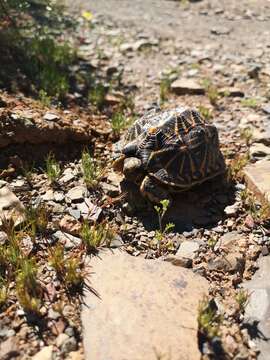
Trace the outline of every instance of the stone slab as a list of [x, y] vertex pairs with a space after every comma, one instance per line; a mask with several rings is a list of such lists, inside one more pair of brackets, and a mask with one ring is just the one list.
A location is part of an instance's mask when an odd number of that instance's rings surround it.
[[270, 284], [269, 280], [270, 266], [270, 256], [260, 257], [258, 263], [259, 269], [250, 281], [247, 281], [243, 284], [245, 288], [249, 290], [250, 295], [248, 304], [245, 313], [246, 322], [249, 324], [249, 328], [253, 330], [253, 339], [261, 352], [258, 357], [258, 360], [269, 360], [270, 348]]
[[199, 301], [208, 290], [208, 282], [203, 278], [187, 269], [175, 266], [167, 262], [159, 260], [146, 260], [142, 258], [134, 257], [118, 250], [114, 252], [105, 252], [90, 260], [91, 270], [91, 285], [99, 296], [89, 292], [85, 295], [82, 312], [83, 338], [86, 360], [155, 360], [162, 357], [172, 360], [200, 360], [200, 355], [197, 342], [197, 314]]
[[201, 95], [205, 93], [205, 89], [199, 84], [193, 80], [191, 79], [176, 79], [171, 85], [171, 90], [178, 95]]
[[269, 202], [270, 202], [270, 160], [262, 160], [253, 164], [246, 166], [244, 170], [245, 179], [250, 190], [252, 190], [261, 200], [265, 200]]
[[0, 226], [2, 223], [2, 219], [8, 219], [13, 218], [14, 221], [17, 226], [20, 223], [24, 220], [24, 207], [23, 205], [18, 198], [11, 190], [8, 185], [3, 185], [5, 186], [0, 187]]

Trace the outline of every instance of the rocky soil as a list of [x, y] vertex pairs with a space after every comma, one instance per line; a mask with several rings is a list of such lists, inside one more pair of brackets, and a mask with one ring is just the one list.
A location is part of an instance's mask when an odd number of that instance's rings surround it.
[[[40, 305], [39, 312], [28, 311], [18, 297], [16, 278], [12, 275], [7, 285], [8, 294], [0, 313], [0, 358], [45, 359], [100, 359], [98, 351], [89, 352], [88, 344], [101, 342], [110, 356], [121, 359], [111, 341], [118, 342], [125, 353], [126, 329], [122, 321], [118, 322], [118, 332], [112, 338], [108, 329], [100, 328], [91, 331], [90, 322], [98, 325], [107, 319], [109, 328], [113, 328], [116, 315], [107, 315], [111, 305], [118, 297], [126, 306], [123, 316], [130, 311], [129, 297], [137, 315], [154, 318], [168, 310], [168, 332], [183, 337], [171, 313], [174, 305], [167, 292], [177, 293], [177, 286], [170, 288], [166, 284], [180, 274], [190, 289], [180, 295], [185, 299], [175, 307], [176, 315], [188, 306], [185, 301], [196, 291], [198, 278], [202, 280], [207, 297], [202, 297], [201, 307], [192, 302], [190, 324], [180, 323], [193, 329], [193, 342], [197, 344], [201, 354], [186, 358], [221, 359], [255, 359], [270, 351], [266, 340], [261, 346], [247, 315], [261, 321], [268, 316], [269, 295], [262, 296], [260, 305], [266, 309], [263, 317], [246, 311], [247, 302], [252, 301], [246, 285], [258, 268], [257, 258], [268, 255], [270, 250], [269, 201], [269, 183], [267, 179], [270, 155], [270, 106], [269, 69], [270, 51], [269, 33], [270, 25], [270, 2], [265, 0], [225, 1], [141, 1], [125, 2], [101, 0], [89, 4], [83, 0], [70, 3], [69, 8], [79, 20], [76, 36], [80, 58], [109, 89], [101, 111], [83, 103], [84, 89], [78, 86], [66, 108], [47, 107], [20, 94], [0, 93], [0, 213], [2, 221], [0, 236], [1, 250], [6, 248], [12, 235], [8, 220], [17, 212], [15, 230], [23, 257], [36, 259]], [[214, 123], [219, 131], [221, 146], [228, 168], [226, 180], [219, 178], [183, 194], [175, 196], [173, 204], [164, 217], [164, 223], [172, 222], [174, 226], [170, 233], [158, 235], [158, 215], [152, 207], [138, 213], [136, 207], [142, 200], [122, 184], [122, 176], [112, 170], [112, 152], [119, 135], [112, 123], [112, 114], [121, 110], [129, 121], [119, 129], [122, 135], [129, 123], [154, 105], [159, 105], [164, 109], [182, 105], [196, 107], [206, 119]], [[75, 261], [78, 284], [67, 281], [67, 266], [57, 270], [52, 257], [58, 251], [68, 265]], [[87, 148], [92, 156], [95, 169], [91, 184], [87, 181], [81, 151]], [[82, 302], [94, 305], [99, 291], [103, 292], [105, 300], [99, 311], [80, 316]], [[59, 168], [57, 177], [51, 181], [45, 159], [50, 151], [55, 154]], [[158, 279], [151, 278], [151, 269], [140, 269], [148, 259], [164, 268], [171, 265], [165, 278], [155, 269]], [[84, 242], [86, 222], [94, 233], [102, 232], [102, 239], [93, 246]], [[109, 247], [111, 253], [103, 265], [89, 257], [102, 247]], [[124, 261], [130, 264], [130, 280], [140, 276], [142, 285], [132, 282], [138, 293], [129, 293]], [[116, 259], [119, 249], [131, 255], [119, 265]], [[151, 293], [139, 293], [155, 281], [159, 291]], [[34, 220], [24, 211], [30, 207], [39, 210]], [[136, 296], [141, 296], [151, 310], [138, 306]], [[174, 350], [171, 359], [176, 359], [180, 350], [172, 339], [171, 343]], [[93, 17], [89, 22], [81, 14], [81, 10], [93, 12]], [[164, 342], [161, 331], [148, 341]], [[121, 275], [128, 294], [126, 300], [121, 289]], [[140, 343], [135, 338], [138, 359], [142, 357]], [[266, 339], [269, 332], [268, 324], [262, 326]], [[113, 286], [102, 287], [102, 277]], [[89, 340], [82, 346], [84, 333]], [[17, 273], [12, 266], [6, 271]], [[77, 73], [85, 71], [78, 65]], [[161, 326], [159, 319], [154, 330]], [[38, 224], [34, 232], [32, 223]], [[119, 276], [111, 276], [114, 270]]]

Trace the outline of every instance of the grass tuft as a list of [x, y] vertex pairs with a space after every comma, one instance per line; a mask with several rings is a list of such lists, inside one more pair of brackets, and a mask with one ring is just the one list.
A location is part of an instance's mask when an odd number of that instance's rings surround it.
[[258, 100], [254, 98], [245, 98], [247, 99], [242, 99], [241, 102], [242, 105], [246, 107], [253, 108], [257, 108], [258, 104]]
[[167, 101], [169, 96], [171, 83], [171, 80], [167, 78], [165, 78], [161, 80], [160, 85], [160, 102], [163, 103]]
[[86, 248], [88, 252], [96, 252], [99, 247], [104, 246], [109, 246], [114, 236], [114, 231], [110, 228], [109, 224], [96, 224], [92, 226], [91, 227], [87, 221], [86, 220], [83, 224], [80, 235], [82, 240], [82, 242]]
[[81, 162], [83, 177], [85, 183], [88, 188], [92, 188], [93, 189], [97, 187], [99, 182], [99, 180], [102, 174], [102, 172], [99, 166], [94, 161], [90, 154], [86, 149], [82, 153]]
[[50, 152], [45, 160], [46, 170], [46, 174], [49, 180], [52, 184], [55, 183], [60, 176], [61, 172], [61, 169], [59, 164], [56, 160], [54, 155], [51, 153]]
[[27, 311], [38, 313], [40, 308], [41, 302], [40, 298], [41, 294], [41, 288], [38, 282], [37, 277], [37, 273], [38, 269], [34, 259], [28, 259], [26, 258], [21, 261], [20, 267], [17, 271], [16, 278], [16, 292], [18, 300], [22, 307]]
[[119, 138], [121, 131], [126, 128], [127, 124], [127, 122], [125, 117], [122, 112], [118, 112], [114, 114], [113, 115], [111, 120], [111, 124], [113, 132], [115, 136], [115, 137]]
[[221, 320], [221, 316], [217, 314], [217, 309], [211, 305], [210, 301], [206, 296], [204, 299], [200, 301], [198, 309], [198, 314], [197, 318], [199, 331], [209, 340], [213, 339], [214, 337], [219, 336], [220, 330]]
[[250, 294], [247, 290], [243, 289], [240, 289], [237, 293], [235, 298], [239, 306], [239, 309], [241, 313], [244, 313], [247, 305], [248, 305], [250, 296]]

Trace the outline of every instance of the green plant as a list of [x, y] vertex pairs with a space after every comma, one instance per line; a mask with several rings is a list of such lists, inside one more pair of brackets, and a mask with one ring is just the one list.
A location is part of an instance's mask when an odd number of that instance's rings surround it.
[[27, 183], [31, 186], [32, 186], [32, 178], [34, 170], [34, 163], [30, 164], [28, 163], [24, 163], [21, 170], [23, 175], [26, 179]]
[[80, 234], [81, 239], [87, 250], [87, 251], [92, 252], [96, 252], [99, 247], [104, 246], [109, 246], [114, 236], [114, 231], [110, 228], [109, 224], [103, 224], [103, 223], [90, 226], [88, 222], [86, 221], [82, 224], [82, 228]]
[[135, 107], [134, 98], [132, 95], [127, 95], [129, 96], [124, 96], [121, 101], [119, 105], [119, 112], [123, 112], [125, 110], [129, 110], [132, 115], [134, 112]]
[[258, 202], [255, 196], [246, 189], [245, 189], [240, 192], [240, 197], [243, 204], [247, 211], [252, 217], [254, 220], [258, 222], [262, 221], [268, 221], [270, 218], [270, 207], [269, 202], [265, 201], [261, 203]]
[[85, 184], [90, 188], [96, 188], [99, 182], [100, 177], [102, 176], [102, 172], [98, 164], [96, 164], [90, 154], [87, 150], [83, 150], [81, 160], [81, 162], [83, 177]]
[[0, 309], [5, 305], [8, 299], [8, 291], [9, 285], [6, 279], [0, 277]]
[[[60, 39], [55, 40], [55, 29], [62, 30], [70, 26], [71, 22], [65, 21], [62, 13], [62, 8], [59, 3], [52, 0], [11, 0], [13, 1], [0, 0], [0, 40], [1, 54], [0, 85], [14, 87], [14, 85], [20, 88], [22, 83], [22, 89], [28, 88], [37, 95], [41, 90], [40, 97], [48, 103], [44, 95], [62, 98], [68, 90], [69, 86], [69, 68], [74, 58], [74, 54], [70, 47], [67, 43], [60, 42]], [[18, 81], [23, 77], [24, 81]]]
[[59, 244], [56, 244], [58, 245], [51, 251], [50, 252], [49, 259], [48, 259], [50, 264], [55, 270], [58, 275], [61, 276], [64, 274], [65, 270], [65, 264], [64, 249], [63, 245]]
[[241, 177], [241, 175], [243, 168], [247, 165], [249, 160], [249, 156], [248, 154], [244, 154], [244, 155], [237, 156], [236, 158], [232, 160], [228, 167], [228, 179], [234, 181]]
[[39, 99], [43, 106], [48, 107], [50, 107], [52, 99], [50, 96], [48, 96], [47, 92], [45, 90], [41, 89], [39, 92]]
[[64, 284], [68, 289], [79, 287], [83, 285], [85, 273], [82, 268], [82, 264], [79, 256], [77, 255], [66, 258], [64, 254], [64, 248], [62, 244], [58, 244], [50, 253], [49, 258], [49, 262], [51, 266], [55, 269], [56, 273], [59, 278]]
[[218, 241], [218, 239], [214, 237], [210, 237], [207, 242], [207, 246], [208, 245], [210, 249], [214, 250], [214, 248]]
[[163, 103], [168, 100], [169, 92], [170, 92], [171, 80], [168, 78], [163, 78], [160, 83], [160, 99], [161, 103]]
[[199, 303], [197, 320], [198, 324], [198, 328], [201, 334], [203, 334], [210, 340], [217, 336], [219, 336], [220, 330], [221, 320], [221, 316], [217, 314], [217, 310], [215, 307], [211, 306], [211, 303], [207, 297], [204, 297]]
[[98, 83], [91, 89], [90, 89], [88, 97], [90, 102], [95, 106], [96, 106], [98, 110], [100, 110], [104, 107], [107, 90], [102, 83]]
[[236, 293], [236, 297], [235, 298], [239, 306], [239, 309], [241, 313], [244, 313], [247, 305], [248, 305], [249, 300], [250, 296], [250, 294], [247, 290], [243, 289], [241, 289]]
[[157, 213], [158, 217], [159, 225], [159, 229], [162, 233], [164, 231], [162, 222], [165, 215], [168, 209], [170, 202], [168, 199], [163, 199], [165, 200], [161, 200], [159, 205], [155, 205], [154, 208]]
[[83, 286], [84, 282], [84, 278], [86, 274], [84, 270], [83, 272], [81, 261], [79, 257], [73, 257], [67, 259], [65, 265], [65, 274], [63, 280], [67, 288], [80, 288]]
[[249, 146], [253, 135], [252, 130], [249, 128], [244, 128], [246, 129], [242, 129], [240, 133], [240, 137], [244, 140], [245, 140], [246, 145]]
[[214, 106], [216, 106], [219, 98], [219, 94], [217, 89], [215, 85], [208, 79], [204, 79], [202, 82], [203, 87], [205, 88], [206, 94], [208, 96], [210, 103]]
[[49, 219], [49, 216], [47, 208], [43, 205], [40, 205], [36, 207], [30, 206], [25, 209], [25, 229], [24, 229], [31, 238], [34, 243], [38, 232], [43, 233], [46, 231]]
[[198, 108], [199, 112], [202, 116], [204, 119], [208, 120], [208, 121], [212, 119], [213, 117], [212, 113], [210, 109], [202, 105], [201, 104]]
[[242, 99], [241, 102], [242, 105], [250, 108], [256, 108], [258, 106], [258, 102], [257, 99], [253, 98], [244, 98], [246, 99]]
[[38, 313], [40, 308], [41, 302], [40, 298], [41, 294], [41, 288], [39, 283], [37, 279], [37, 266], [34, 260], [25, 258], [21, 262], [20, 267], [17, 271], [16, 276], [16, 291], [17, 297], [22, 307], [27, 311]]
[[[159, 228], [160, 229], [155, 231], [155, 238], [158, 244], [158, 249], [161, 250], [161, 245], [165, 235], [172, 230], [175, 226], [173, 223], [167, 223], [164, 228], [163, 223], [163, 219], [168, 209], [170, 203], [168, 199], [165, 199], [160, 201], [160, 205], [155, 205], [154, 208], [158, 216]], [[168, 246], [164, 245], [167, 249], [169, 245]]]
[[120, 135], [121, 130], [125, 129], [126, 125], [127, 127], [127, 122], [125, 117], [122, 112], [118, 112], [113, 114], [111, 122], [112, 129], [115, 136], [119, 137]]
[[51, 153], [50, 152], [45, 160], [46, 170], [46, 174], [48, 178], [51, 183], [55, 183], [59, 177], [61, 173], [61, 169], [59, 164], [56, 160], [54, 155]]

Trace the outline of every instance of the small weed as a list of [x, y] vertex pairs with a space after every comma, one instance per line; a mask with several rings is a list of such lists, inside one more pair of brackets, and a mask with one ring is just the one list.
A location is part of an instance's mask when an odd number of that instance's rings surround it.
[[132, 95], [128, 95], [130, 96], [124, 96], [119, 106], [120, 113], [121, 112], [123, 112], [125, 110], [129, 110], [132, 115], [134, 112], [135, 107], [134, 98]]
[[239, 306], [239, 309], [241, 313], [244, 313], [247, 305], [248, 305], [249, 300], [250, 296], [250, 294], [247, 290], [243, 289], [240, 289], [237, 293], [235, 298]]
[[[159, 230], [156, 230], [155, 235], [155, 239], [157, 240], [158, 244], [158, 250], [161, 250], [162, 240], [163, 240], [165, 235], [172, 230], [175, 226], [173, 223], [167, 223], [164, 228], [162, 221], [163, 223], [163, 219], [168, 209], [169, 205], [169, 200], [165, 199], [160, 201], [160, 205], [158, 205], [154, 206], [155, 211], [157, 212], [159, 224]], [[168, 248], [167, 245], [165, 245], [166, 249]]]
[[34, 163], [30, 164], [28, 163], [24, 163], [21, 171], [22, 171], [23, 176], [26, 178], [27, 183], [31, 186], [32, 186], [32, 180], [34, 169]]
[[249, 146], [253, 135], [252, 132], [253, 131], [249, 128], [244, 128], [246, 129], [242, 129], [240, 133], [240, 137], [244, 140], [247, 146]]
[[88, 252], [96, 252], [99, 247], [104, 246], [109, 246], [114, 236], [114, 231], [110, 228], [109, 224], [96, 224], [92, 226], [90, 226], [88, 222], [85, 221], [83, 224], [80, 235], [82, 242], [85, 246]]
[[170, 92], [171, 80], [167, 79], [169, 78], [165, 78], [161, 80], [160, 85], [160, 99], [161, 103], [163, 103], [168, 100], [169, 92]]
[[5, 216], [0, 218], [0, 225], [1, 223], [0, 229], [6, 233], [10, 241], [14, 238], [15, 234], [15, 220], [13, 217], [7, 218]]
[[118, 112], [114, 114], [113, 113], [112, 120], [112, 128], [115, 135], [119, 136], [122, 129], [123, 130], [126, 126], [126, 120], [123, 114]]
[[200, 68], [200, 64], [198, 63], [193, 63], [190, 65], [191, 69], [194, 69], [199, 70]]
[[217, 313], [217, 309], [212, 306], [208, 298], [206, 296], [201, 302], [200, 300], [198, 311], [198, 316], [197, 318], [199, 331], [203, 334], [210, 340], [219, 335], [221, 321], [221, 317]]
[[160, 205], [155, 205], [154, 208], [157, 213], [158, 217], [159, 224], [159, 228], [160, 232], [162, 232], [164, 231], [162, 222], [163, 220], [163, 218], [167, 211], [170, 203], [171, 202], [167, 199], [165, 199], [160, 201]]
[[63, 282], [66, 287], [70, 289], [79, 287], [83, 284], [84, 280], [85, 273], [82, 269], [82, 264], [80, 258], [77, 256], [72, 256], [65, 258], [63, 245], [59, 244], [50, 252], [49, 261], [50, 265], [54, 268], [59, 279]]
[[49, 180], [52, 184], [55, 183], [60, 176], [61, 172], [61, 169], [59, 164], [56, 160], [54, 155], [51, 153], [50, 152], [45, 160], [46, 170], [46, 174]]
[[90, 154], [86, 149], [82, 153], [81, 162], [83, 177], [85, 183], [87, 187], [94, 189], [98, 186], [99, 180], [102, 175], [102, 172], [99, 166], [94, 161]]
[[204, 119], [208, 120], [208, 121], [212, 119], [213, 117], [212, 113], [210, 109], [202, 105], [201, 104], [198, 108], [199, 112], [202, 116]]
[[30, 206], [25, 210], [25, 215], [26, 219], [25, 221], [26, 225], [25, 226], [25, 230], [31, 238], [34, 243], [38, 232], [40, 233], [44, 233], [46, 231], [49, 220], [49, 216], [48, 211], [46, 207], [42, 205], [40, 205], [36, 207]]
[[79, 257], [73, 257], [67, 259], [65, 265], [65, 274], [63, 280], [65, 284], [66, 287], [70, 289], [76, 288], [80, 288], [83, 286], [84, 282], [84, 278], [86, 274], [82, 269], [82, 265], [81, 261]]
[[207, 242], [208, 245], [210, 249], [214, 250], [216, 243], [217, 245], [218, 239], [214, 237], [210, 237]]
[[246, 107], [253, 108], [257, 108], [258, 104], [258, 103], [257, 99], [253, 98], [245, 98], [247, 99], [242, 99], [241, 102], [242, 105]]
[[39, 99], [43, 106], [48, 107], [50, 107], [51, 103], [52, 100], [50, 96], [49, 97], [46, 91], [41, 89], [39, 92]]
[[62, 276], [64, 274], [65, 270], [65, 266], [64, 249], [63, 245], [59, 244], [57, 244], [57, 245], [50, 253], [49, 258], [49, 262], [50, 264], [55, 270], [58, 275], [58, 276]]
[[241, 155], [232, 160], [229, 166], [228, 167], [228, 180], [234, 181], [242, 177], [241, 173], [243, 169], [248, 163], [249, 159], [249, 155], [245, 154], [246, 155]]
[[213, 85], [209, 79], [204, 79], [202, 82], [202, 84], [204, 87], [206, 91], [206, 95], [207, 95], [211, 104], [211, 105], [216, 106], [219, 98], [219, 94], [217, 89], [215, 85]]
[[107, 91], [103, 84], [100, 83], [91, 89], [88, 95], [88, 100], [89, 98], [90, 103], [97, 107], [98, 110], [101, 110], [104, 106], [105, 102], [105, 98]]
[[255, 196], [247, 190], [245, 189], [240, 192], [240, 197], [247, 211], [252, 217], [254, 220], [258, 222], [262, 221], [268, 221], [270, 218], [270, 206], [268, 202], [264, 201], [262, 204], [258, 202]]
[[0, 281], [0, 309], [5, 305], [8, 299], [8, 290], [9, 286], [7, 281], [3, 278], [1, 276]]
[[36, 264], [33, 259], [23, 259], [20, 265], [20, 269], [18, 269], [16, 276], [16, 289], [17, 297], [21, 305], [25, 310], [38, 313], [40, 308], [41, 300], [40, 302], [41, 289], [40, 285], [37, 279], [37, 273], [38, 269]]
[[111, 122], [112, 129], [115, 136], [117, 137], [121, 136], [120, 135], [121, 130], [125, 129], [126, 125], [127, 127], [127, 122], [125, 116], [120, 112], [116, 112], [118, 113], [113, 114]]

